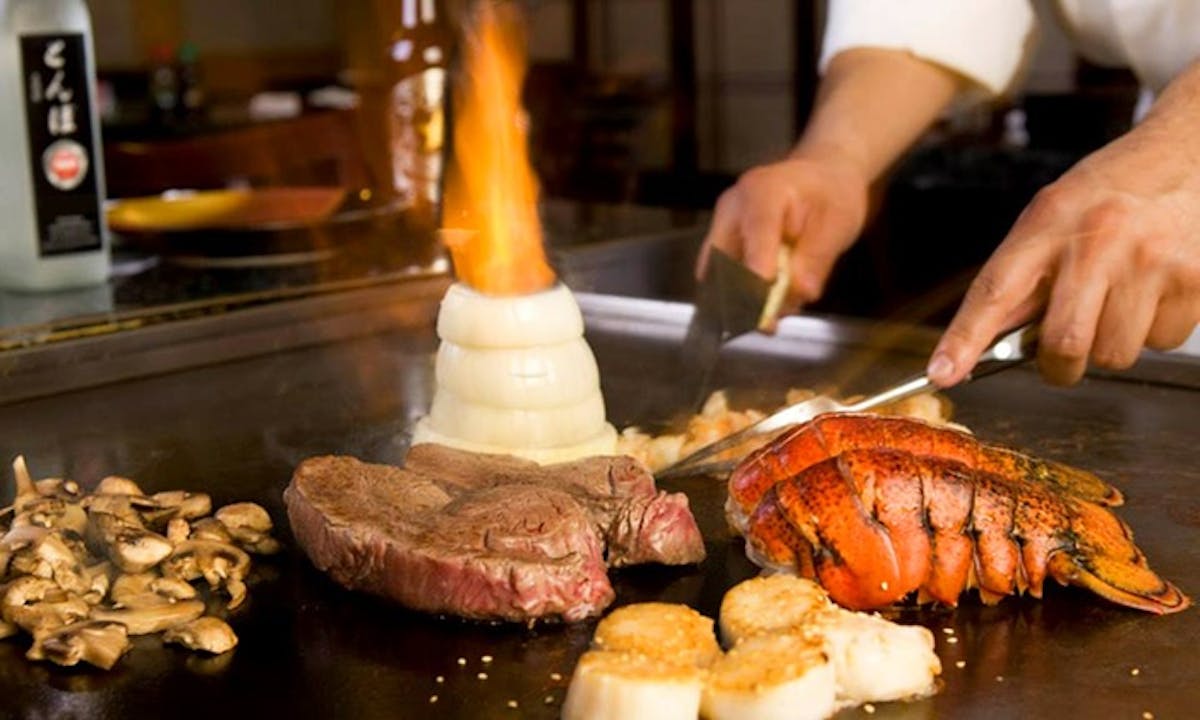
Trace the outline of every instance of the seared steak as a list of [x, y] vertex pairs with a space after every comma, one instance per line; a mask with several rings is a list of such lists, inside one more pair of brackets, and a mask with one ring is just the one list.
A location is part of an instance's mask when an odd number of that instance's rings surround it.
[[425, 443], [411, 450], [404, 468], [364, 463], [349, 457], [328, 456], [306, 459], [297, 469], [284, 496], [293, 533], [314, 564], [344, 586], [378, 594], [415, 609], [481, 619], [523, 620], [555, 617], [573, 621], [599, 614], [614, 598], [605, 567], [647, 562], [686, 564], [704, 559], [703, 542], [684, 495], [658, 492], [648, 471], [632, 458], [613, 456], [544, 467], [509, 456], [476, 454]]

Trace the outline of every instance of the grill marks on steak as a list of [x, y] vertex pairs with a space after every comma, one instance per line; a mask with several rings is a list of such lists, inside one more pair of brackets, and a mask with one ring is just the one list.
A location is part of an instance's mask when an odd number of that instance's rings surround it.
[[598, 614], [614, 599], [605, 564], [614, 566], [645, 562], [688, 564], [704, 559], [703, 543], [685, 496], [658, 492], [646, 468], [628, 457], [605, 457], [546, 467], [508, 456], [481, 455], [434, 445], [419, 445], [410, 452], [404, 468], [363, 463], [353, 458], [329, 456], [307, 459], [298, 467], [284, 496], [293, 533], [315, 565], [346, 587], [379, 594], [416, 609], [480, 619], [523, 620], [555, 616], [571, 621]]

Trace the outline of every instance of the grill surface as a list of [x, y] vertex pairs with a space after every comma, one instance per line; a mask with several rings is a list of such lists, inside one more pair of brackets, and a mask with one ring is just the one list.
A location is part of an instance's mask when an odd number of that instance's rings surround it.
[[[242, 642], [230, 656], [205, 659], [143, 637], [113, 671], [67, 670], [24, 661], [25, 640], [0, 641], [0, 716], [23, 717], [431, 717], [557, 717], [574, 661], [586, 647], [595, 623], [539, 627], [484, 626], [420, 615], [334, 586], [291, 543], [280, 496], [296, 463], [307, 456], [334, 452], [394, 463], [403, 457], [406, 428], [428, 405], [436, 340], [427, 324], [399, 332], [158, 376], [0, 407], [0, 455], [25, 454], [36, 476], [66, 474], [87, 484], [110, 472], [135, 477], [148, 491], [181, 488], [210, 491], [216, 504], [246, 499], [261, 502], [281, 525], [276, 532], [290, 546], [282, 556], [257, 562], [247, 607], [230, 619]], [[1200, 666], [1192, 656], [1200, 636], [1200, 616], [1195, 609], [1164, 618], [1121, 609], [1085, 592], [1053, 586], [1043, 601], [1010, 598], [989, 609], [968, 595], [958, 610], [908, 610], [898, 618], [933, 628], [945, 668], [943, 688], [936, 696], [913, 704], [878, 704], [873, 718], [994, 717], [1180, 717], [1192, 715], [1200, 699]], [[1091, 377], [1071, 391], [1046, 388], [1029, 370], [1017, 369], [950, 392], [959, 418], [983, 438], [1092, 469], [1121, 488], [1129, 500], [1119, 513], [1130, 524], [1155, 570], [1200, 598], [1200, 388], [1200, 366], [1193, 360], [1158, 358], [1145, 361], [1134, 378]], [[858, 326], [816, 319], [788, 319], [779, 338], [748, 337], [727, 348], [719, 377], [737, 400], [765, 406], [779, 401], [787, 387], [838, 384], [848, 391], [873, 389], [919, 367], [933, 336], [866, 332]], [[686, 306], [585, 295], [590, 340], [599, 362], [611, 420], [619, 425], [668, 423], [688, 394], [674, 384], [677, 351], [687, 319]], [[723, 489], [712, 479], [692, 478], [668, 486], [688, 493], [706, 538], [710, 557], [698, 568], [639, 567], [613, 573], [619, 604], [649, 600], [684, 602], [713, 617], [728, 587], [756, 573], [722, 520]], [[889, 351], [871, 347], [886, 339]]]

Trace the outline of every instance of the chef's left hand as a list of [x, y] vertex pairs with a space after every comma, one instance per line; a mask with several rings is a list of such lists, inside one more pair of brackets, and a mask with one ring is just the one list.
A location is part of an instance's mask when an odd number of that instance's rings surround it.
[[1191, 86], [1177, 96], [1165, 94], [1144, 122], [1119, 139], [1087, 157], [1036, 196], [974, 280], [962, 304], [931, 357], [928, 373], [942, 388], [962, 381], [997, 334], [1042, 314], [1038, 367], [1046, 381], [1067, 386], [1080, 380], [1090, 360], [1097, 366], [1119, 370], [1133, 365], [1143, 346], [1163, 350], [1181, 346], [1200, 320], [1200, 147], [1195, 118], [1200, 116], [1200, 66], [1191, 69]]

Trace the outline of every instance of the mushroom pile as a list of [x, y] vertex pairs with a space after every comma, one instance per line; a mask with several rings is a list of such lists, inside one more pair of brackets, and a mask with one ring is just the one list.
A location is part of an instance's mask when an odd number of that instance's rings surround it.
[[241, 501], [213, 510], [209, 495], [177, 490], [146, 495], [131, 479], [109, 475], [88, 495], [74, 481], [55, 478], [33, 481], [22, 456], [13, 462], [16, 490], [14, 505], [0, 510], [0, 639], [26, 633], [33, 639], [25, 657], [69, 666], [84, 662], [109, 670], [131, 646], [129, 636], [162, 633], [162, 641], [213, 654], [228, 652], [238, 643], [232, 628], [220, 617], [244, 604], [247, 591], [245, 581], [251, 565], [251, 556], [278, 553], [280, 545], [270, 534], [273, 522], [260, 505]]

